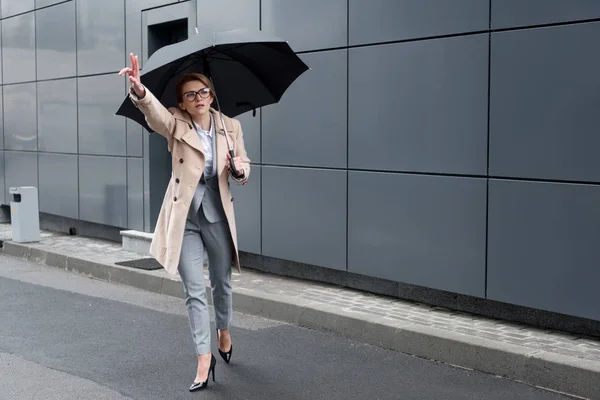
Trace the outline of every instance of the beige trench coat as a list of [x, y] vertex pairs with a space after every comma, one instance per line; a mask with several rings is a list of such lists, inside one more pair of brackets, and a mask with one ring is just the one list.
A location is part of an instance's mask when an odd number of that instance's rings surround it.
[[[147, 123], [153, 130], [166, 138], [168, 142], [168, 149], [172, 155], [172, 175], [167, 188], [156, 225], [150, 249], [150, 253], [166, 270], [171, 275], [177, 277], [179, 260], [188, 211], [197, 185], [205, 167], [204, 148], [188, 114], [177, 108], [166, 109], [150, 91], [146, 90], [146, 96], [140, 100], [130, 96], [136, 107], [144, 113]], [[236, 228], [232, 195], [229, 186], [229, 171], [226, 167], [228, 148], [223, 128], [218, 112], [211, 108], [214, 117], [217, 154], [217, 161], [220, 195], [234, 245], [234, 258], [231, 263], [240, 271]], [[225, 124], [235, 150], [235, 155], [242, 159], [245, 177], [237, 183], [245, 184], [250, 174], [250, 162], [245, 149], [242, 130], [239, 121], [224, 116]]]

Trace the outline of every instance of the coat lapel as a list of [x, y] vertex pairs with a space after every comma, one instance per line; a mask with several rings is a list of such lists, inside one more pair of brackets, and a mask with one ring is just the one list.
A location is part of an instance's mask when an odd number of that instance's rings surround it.
[[189, 127], [189, 130], [180, 136], [176, 135], [174, 136], [178, 139], [184, 141], [189, 145], [195, 149], [199, 151], [204, 155], [204, 148], [203, 144], [200, 139], [191, 119], [187, 113], [180, 113], [174, 114], [174, 117], [183, 121], [187, 123]]

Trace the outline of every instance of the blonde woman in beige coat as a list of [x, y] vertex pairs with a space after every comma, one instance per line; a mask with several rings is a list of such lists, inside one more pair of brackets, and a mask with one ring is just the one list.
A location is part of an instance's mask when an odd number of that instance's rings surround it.
[[[217, 331], [218, 349], [223, 359], [229, 364], [233, 348], [229, 330], [232, 312], [231, 291], [231, 268], [234, 264], [239, 271], [239, 262], [233, 200], [229, 186], [230, 164], [244, 174], [238, 179], [233, 179], [241, 184], [245, 184], [250, 174], [250, 163], [245, 150], [242, 131], [239, 121], [224, 117], [225, 130], [219, 115], [211, 106], [214, 99], [214, 90], [209, 79], [200, 74], [184, 74], [177, 85], [178, 107], [166, 109], [140, 81], [138, 57], [130, 54], [131, 66], [122, 69], [119, 74], [128, 77], [131, 86], [130, 95], [132, 101], [145, 116], [148, 124], [153, 130], [167, 139], [168, 149], [172, 155], [172, 175], [167, 188], [156, 226], [150, 252], [172, 276], [180, 276], [183, 283], [190, 325], [198, 359], [196, 376], [189, 390], [193, 391], [206, 389], [210, 372], [214, 373], [216, 360], [210, 351], [210, 324], [203, 273], [203, 254], [206, 247]], [[224, 132], [229, 134], [234, 147], [235, 158], [231, 159]]]

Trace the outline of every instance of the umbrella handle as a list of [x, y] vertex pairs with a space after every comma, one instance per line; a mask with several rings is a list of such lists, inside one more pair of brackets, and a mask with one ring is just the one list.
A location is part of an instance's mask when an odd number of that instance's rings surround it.
[[230, 167], [231, 171], [231, 175], [236, 179], [239, 179], [243, 177], [245, 173], [242, 170], [241, 172], [237, 170], [234, 163], [233, 164], [234, 152], [233, 150], [229, 150], [229, 153], [231, 157]]
[[231, 174], [235, 179], [239, 179], [243, 177], [244, 175], [244, 171], [241, 171], [241, 172], [237, 170], [235, 165], [233, 162], [233, 158], [235, 157], [235, 153], [234, 152], [233, 147], [229, 138], [229, 134], [225, 125], [225, 124], [222, 113], [220, 111], [220, 116], [221, 122], [228, 147], [228, 151], [231, 158], [230, 165]]

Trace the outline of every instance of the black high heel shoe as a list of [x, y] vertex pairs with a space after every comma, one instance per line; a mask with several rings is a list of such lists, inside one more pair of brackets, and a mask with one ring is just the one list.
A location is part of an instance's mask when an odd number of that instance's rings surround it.
[[195, 382], [190, 386], [189, 391], [192, 392], [205, 389], [208, 385], [208, 381], [211, 373], [212, 371], [213, 378], [213, 382], [215, 382], [215, 374], [216, 358], [211, 353], [211, 360], [207, 378], [205, 381], [199, 382]]
[[[227, 364], [229, 364], [231, 359], [232, 353], [232, 349], [233, 347], [231, 343], [230, 348], [231, 349], [227, 352], [225, 352], [221, 351], [218, 347], [218, 349], [220, 355]], [[217, 327], [217, 340], [219, 336], [219, 331]]]

